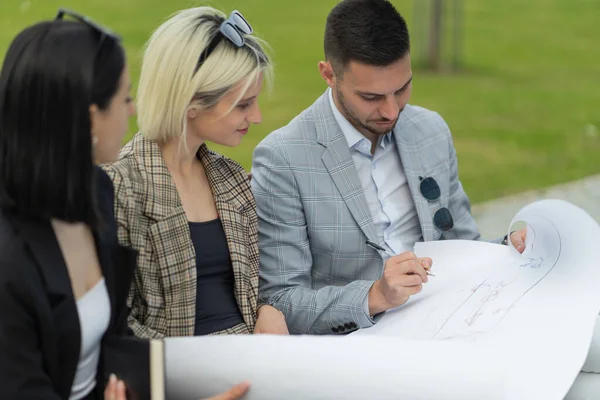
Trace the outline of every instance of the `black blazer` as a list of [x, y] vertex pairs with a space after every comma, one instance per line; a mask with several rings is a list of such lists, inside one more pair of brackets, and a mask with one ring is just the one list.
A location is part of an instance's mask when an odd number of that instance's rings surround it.
[[[27, 220], [0, 212], [0, 399], [68, 399], [70, 394], [80, 354], [81, 334], [77, 310], [66, 265], [50, 222]], [[118, 245], [116, 223], [114, 218], [112, 182], [105, 173], [98, 168], [96, 173], [98, 208], [103, 220], [103, 227], [94, 231], [99, 259], [110, 299], [111, 315], [109, 327], [105, 336], [126, 334], [128, 310], [126, 302], [136, 262], [136, 253]], [[104, 380], [100, 372], [97, 376], [96, 398], [102, 398]]]

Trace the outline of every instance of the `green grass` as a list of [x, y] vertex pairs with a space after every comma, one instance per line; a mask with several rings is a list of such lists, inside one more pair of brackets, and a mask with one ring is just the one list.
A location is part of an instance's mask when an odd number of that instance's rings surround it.
[[[456, 73], [431, 74], [422, 70], [415, 71], [412, 103], [438, 111], [445, 118], [452, 129], [458, 154], [461, 180], [472, 200], [477, 202], [529, 189], [543, 187], [600, 172], [600, 44], [600, 8], [595, 0], [465, 0], [463, 71]], [[260, 35], [271, 43], [276, 61], [276, 84], [273, 94], [261, 98], [264, 122], [252, 129], [242, 146], [232, 149], [216, 148], [249, 168], [253, 148], [266, 134], [283, 125], [314, 101], [325, 88], [316, 68], [322, 56], [322, 37], [326, 14], [338, 2], [331, 0], [214, 0], [207, 3], [228, 11], [236, 8], [242, 11]], [[16, 33], [30, 23], [53, 17], [58, 5], [70, 7], [110, 27], [124, 37], [133, 79], [137, 81], [142, 46], [153, 29], [174, 12], [201, 3], [187, 0], [1, 0], [0, 5], [0, 59]], [[403, 12], [412, 28], [422, 26], [423, 21], [413, 21], [413, 0], [395, 0], [398, 9]], [[413, 45], [414, 55], [420, 52], [420, 41]], [[131, 122], [131, 133], [135, 133], [135, 121]]]

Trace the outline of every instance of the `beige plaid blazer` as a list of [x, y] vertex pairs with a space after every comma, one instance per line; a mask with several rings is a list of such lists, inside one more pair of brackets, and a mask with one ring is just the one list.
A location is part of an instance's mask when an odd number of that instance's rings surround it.
[[[115, 213], [118, 225], [119, 243], [139, 251], [137, 268], [129, 299], [131, 310], [129, 324], [136, 336], [147, 338], [159, 338], [167, 336], [190, 336], [194, 335], [196, 288], [196, 261], [194, 248], [191, 241], [188, 222], [173, 180], [165, 165], [158, 145], [138, 134], [122, 150], [118, 161], [104, 167], [113, 181], [115, 190]], [[239, 164], [208, 149], [206, 145], [202, 145], [197, 154], [206, 170], [229, 247], [235, 278], [234, 293], [249, 332], [253, 331], [255, 325], [258, 294], [258, 273], [259, 261], [257, 235], [257, 218], [255, 204], [246, 173]]]

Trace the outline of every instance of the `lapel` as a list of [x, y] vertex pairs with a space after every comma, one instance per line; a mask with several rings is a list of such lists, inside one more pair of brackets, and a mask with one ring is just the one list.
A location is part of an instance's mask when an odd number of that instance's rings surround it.
[[368, 239], [372, 241], [377, 242], [373, 221], [360, 180], [345, 137], [332, 112], [328, 96], [328, 91], [314, 103], [313, 109], [318, 142], [326, 148], [322, 156], [322, 160], [347, 207], [358, 225]]
[[251, 327], [254, 325], [253, 314], [243, 311], [254, 308], [249, 304], [248, 293], [249, 278], [248, 271], [249, 261], [247, 251], [249, 218], [244, 211], [245, 204], [251, 204], [251, 199], [248, 198], [250, 191], [246, 174], [242, 173], [241, 181], [234, 176], [240, 171], [232, 171], [230, 167], [221, 156], [209, 150], [206, 145], [202, 145], [196, 154], [203, 164], [215, 199], [216, 206], [225, 234], [230, 254], [234, 275], [234, 294], [247, 326]]
[[149, 221], [149, 238], [158, 268], [162, 289], [162, 293], [168, 325], [166, 334], [170, 336], [193, 336], [195, 323], [196, 279], [196, 265], [195, 252], [190, 237], [188, 221], [175, 184], [165, 164], [158, 144], [145, 138], [139, 132], [133, 139], [134, 152], [142, 180], [143, 199], [142, 211]]
[[97, 253], [110, 300], [111, 310], [111, 318], [109, 326], [109, 332], [120, 330], [126, 326], [121, 323], [128, 311], [126, 304], [135, 269], [137, 252], [131, 249], [119, 245], [117, 238], [117, 226], [114, 214], [114, 191], [111, 180], [101, 168], [96, 167], [97, 195], [97, 204], [102, 220], [99, 228], [93, 231]]
[[399, 153], [400, 159], [411, 193], [418, 215], [424, 242], [434, 240], [434, 230], [424, 222], [431, 221], [431, 216], [428, 203], [421, 195], [419, 187], [421, 177], [426, 176], [428, 171], [427, 171], [421, 158], [422, 154], [418, 151], [410, 150], [415, 148], [415, 132], [409, 119], [410, 105], [407, 105], [405, 111], [401, 113], [397, 123], [394, 129], [394, 138]]
[[80, 353], [81, 337], [81, 331], [77, 309], [65, 261], [53, 230], [49, 221], [27, 220], [15, 217], [11, 219], [16, 230], [25, 243], [37, 265], [46, 289], [54, 328], [53, 332], [56, 336], [49, 336], [50, 332], [45, 332], [41, 340], [47, 344], [43, 348], [48, 354], [47, 360], [57, 360], [56, 365], [50, 365], [48, 372], [52, 377], [54, 382], [73, 382], [75, 372]]

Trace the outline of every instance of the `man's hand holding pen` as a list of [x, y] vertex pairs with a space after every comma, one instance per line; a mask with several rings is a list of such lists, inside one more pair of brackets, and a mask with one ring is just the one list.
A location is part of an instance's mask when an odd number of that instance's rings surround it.
[[371, 288], [368, 295], [368, 302], [370, 315], [375, 315], [387, 310], [404, 304], [410, 296], [420, 292], [422, 288], [422, 284], [428, 281], [428, 272], [431, 268], [432, 264], [431, 258], [426, 257], [418, 258], [413, 252], [405, 252], [387, 259], [384, 266], [384, 270], [382, 278], [376, 281]]

